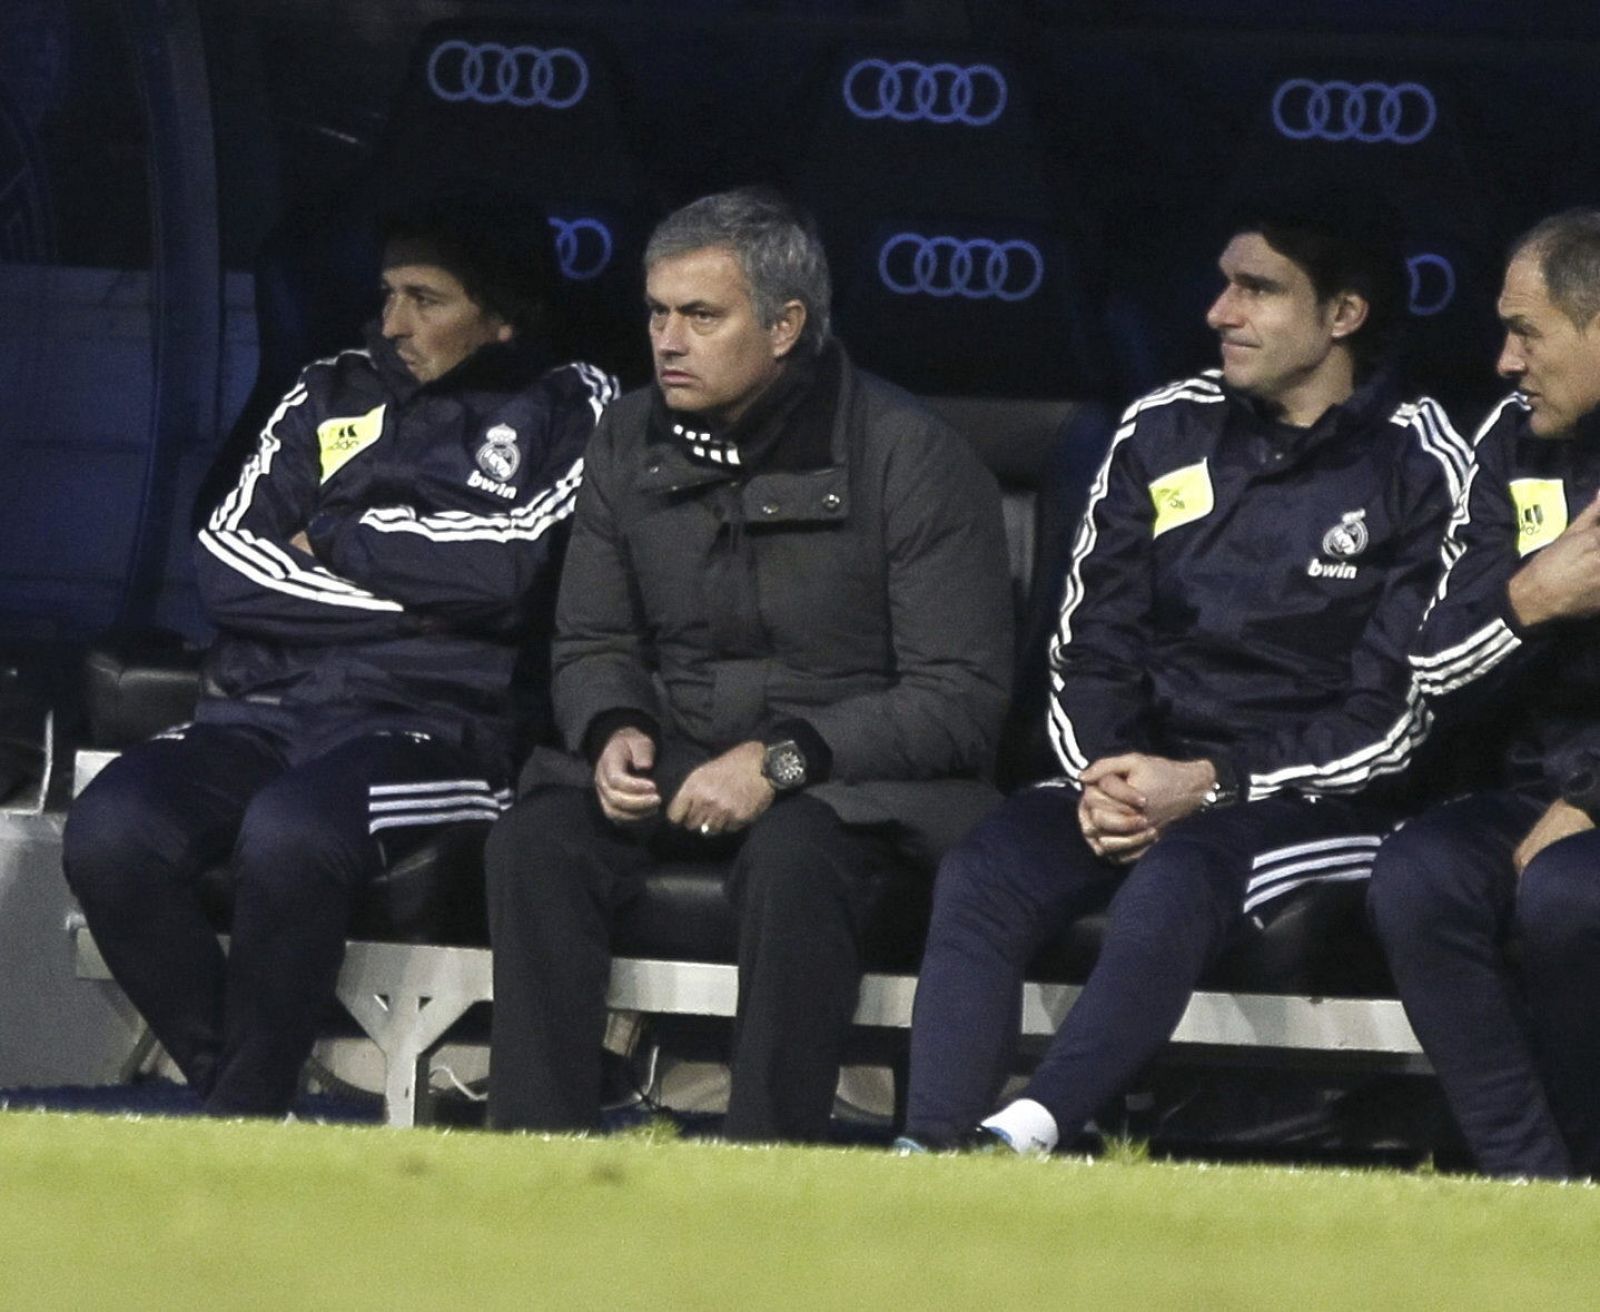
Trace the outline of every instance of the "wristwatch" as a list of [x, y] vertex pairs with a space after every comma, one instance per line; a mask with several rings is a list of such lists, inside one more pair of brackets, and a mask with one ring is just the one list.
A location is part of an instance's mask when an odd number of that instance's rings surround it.
[[1202, 813], [1214, 809], [1235, 805], [1241, 800], [1241, 790], [1233, 773], [1214, 760], [1213, 767], [1217, 778], [1202, 798], [1198, 810]]
[[796, 741], [791, 738], [766, 745], [761, 770], [762, 774], [772, 785], [775, 791], [781, 794], [802, 788], [807, 783], [807, 763], [804, 754]]

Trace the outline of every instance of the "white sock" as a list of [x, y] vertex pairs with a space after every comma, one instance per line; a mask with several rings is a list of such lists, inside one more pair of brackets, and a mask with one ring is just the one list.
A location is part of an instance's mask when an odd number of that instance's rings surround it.
[[1051, 1113], [1041, 1104], [1030, 1099], [1018, 1099], [982, 1122], [982, 1128], [993, 1131], [1017, 1153], [1025, 1155], [1047, 1155], [1053, 1151], [1059, 1140], [1059, 1129]]

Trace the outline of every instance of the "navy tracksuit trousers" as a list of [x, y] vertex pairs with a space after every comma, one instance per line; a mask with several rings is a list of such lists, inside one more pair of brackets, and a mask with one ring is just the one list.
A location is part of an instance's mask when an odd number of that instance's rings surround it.
[[1385, 809], [1346, 800], [1278, 797], [1190, 817], [1176, 824], [1130, 868], [1095, 857], [1079, 829], [1076, 790], [1043, 786], [1015, 795], [946, 855], [938, 871], [932, 920], [914, 1008], [907, 1133], [932, 1145], [956, 1140], [991, 1112], [1015, 1052], [1024, 969], [1040, 945], [1075, 919], [1109, 905], [1110, 916], [1099, 960], [1022, 1095], [1047, 1107], [1068, 1143], [1103, 1103], [1123, 1091], [1171, 1036], [1203, 972], [1230, 941], [1281, 898], [1312, 882], [1363, 879], [1394, 816]]
[[1455, 1118], [1483, 1172], [1503, 1176], [1557, 1177], [1600, 1172], [1600, 832], [1591, 831], [1550, 844], [1516, 877], [1511, 856], [1547, 806], [1544, 801], [1511, 791], [1468, 797], [1411, 821], [1383, 845], [1375, 865], [1369, 903], [1409, 1018], [1435, 1068]]
[[[499, 803], [481, 769], [458, 748], [420, 735], [392, 732], [362, 735], [303, 760], [291, 735], [264, 728], [199, 724], [170, 732], [126, 751], [97, 777], [72, 806], [64, 834], [64, 869], [111, 972], [197, 1092], [216, 1115], [281, 1114], [289, 1108], [319, 1023], [332, 1000], [348, 925], [361, 892], [380, 870], [436, 833], [440, 824], [496, 816]], [[205, 871], [229, 862], [235, 888], [230, 952], [224, 957], [198, 891]]]

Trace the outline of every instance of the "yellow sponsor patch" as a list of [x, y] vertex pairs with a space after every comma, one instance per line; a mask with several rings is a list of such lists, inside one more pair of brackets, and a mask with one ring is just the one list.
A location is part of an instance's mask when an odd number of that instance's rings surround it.
[[1564, 531], [1568, 523], [1567, 507], [1563, 481], [1559, 479], [1527, 479], [1511, 479], [1509, 487], [1517, 518], [1517, 549], [1519, 558], [1549, 544]]
[[382, 432], [386, 407], [381, 405], [363, 415], [333, 418], [319, 424], [317, 431], [320, 453], [321, 481], [325, 482], [355, 455], [378, 439]]
[[1150, 482], [1149, 487], [1154, 513], [1152, 538], [1158, 537], [1170, 530], [1200, 519], [1210, 513], [1214, 506], [1214, 497], [1206, 460], [1176, 469]]

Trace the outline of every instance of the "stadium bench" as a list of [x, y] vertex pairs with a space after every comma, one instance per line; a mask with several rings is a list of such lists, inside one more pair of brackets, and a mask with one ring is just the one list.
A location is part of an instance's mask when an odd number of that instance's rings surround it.
[[[1375, 1069], [1427, 1069], [1364, 920], [1361, 886], [1328, 885], [1293, 899], [1270, 924], [1246, 933], [1203, 980], [1174, 1033], [1174, 1043], [1196, 1048], [1277, 1052], [1287, 1061], [1335, 1058]], [[429, 1059], [471, 1007], [492, 1001], [492, 973], [484, 926], [481, 866], [482, 825], [449, 830], [385, 874], [362, 904], [336, 987], [339, 1002], [384, 1057], [387, 1123], [406, 1127], [426, 1118]], [[1002, 481], [1024, 644], [1004, 773], [1013, 782], [1038, 771], [1043, 722], [1043, 651], [1068, 531], [1107, 436], [1102, 417], [1065, 403], [946, 399], [931, 402], [977, 446]], [[658, 871], [618, 925], [608, 1003], [613, 1010], [655, 1016], [733, 1017], [736, 1002], [735, 925], [717, 866], [684, 863]], [[74, 794], [124, 746], [188, 714], [198, 687], [193, 665], [173, 660], [171, 650], [103, 648], [90, 656], [87, 704], [93, 746], [76, 753]], [[858, 1026], [890, 1031], [909, 1028], [929, 890], [926, 879], [906, 883], [865, 937], [868, 963], [855, 1018]], [[1104, 917], [1089, 916], [1073, 925], [1037, 957], [1024, 988], [1021, 1027], [1027, 1037], [1052, 1034], [1074, 1001], [1098, 948]], [[70, 923], [78, 974], [87, 980], [110, 976], [82, 918]], [[213, 915], [225, 925], [227, 889], [218, 871]], [[1033, 587], [1036, 562], [1044, 584]]]

